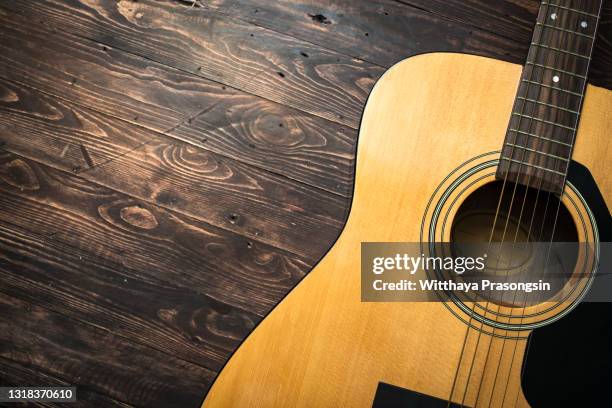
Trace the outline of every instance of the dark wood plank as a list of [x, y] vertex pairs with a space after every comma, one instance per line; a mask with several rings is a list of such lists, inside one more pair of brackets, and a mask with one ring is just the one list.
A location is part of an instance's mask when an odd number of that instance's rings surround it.
[[507, 38], [453, 21], [435, 14], [391, 0], [367, 1], [341, 0], [321, 0], [305, 1], [283, 0], [277, 1], [255, 0], [215, 0], [211, 2], [202, 2], [202, 6], [218, 9], [225, 14], [327, 47], [342, 53], [387, 67], [409, 56], [433, 51], [458, 51], [484, 55], [520, 63], [528, 45], [522, 46], [512, 37]]
[[215, 371], [219, 370], [233, 351], [259, 320], [258, 316], [216, 301], [209, 297], [158, 279], [153, 273], [147, 276], [95, 256], [48, 237], [8, 223], [2, 219], [0, 223], [0, 276], [3, 283], [1, 291], [77, 320], [82, 321], [162, 352]]
[[[0, 60], [0, 75], [65, 99], [73, 105], [83, 105], [158, 131], [165, 131], [182, 123], [181, 130], [171, 134], [184, 140], [207, 149], [335, 193], [348, 196], [351, 189], [355, 132], [349, 128], [192, 75], [188, 75], [144, 59], [113, 49], [102, 50], [85, 39], [72, 44], [57, 36], [49, 36], [40, 31], [32, 30], [18, 19], [12, 19], [3, 29], [4, 38], [0, 46], [3, 56]], [[91, 163], [87, 163], [80, 149], [63, 152], [73, 157], [80, 168], [86, 168], [113, 155], [120, 155], [144, 141], [128, 139], [134, 132], [117, 121], [100, 121], [85, 110], [72, 114], [58, 101], [53, 106], [48, 102], [41, 102], [40, 113], [59, 122], [84, 122], [90, 133], [79, 135], [90, 141], [95, 138], [105, 154], [104, 158], [91, 157]], [[116, 131], [127, 133], [121, 146], [110, 146], [104, 137], [113, 125]], [[3, 90], [3, 100], [15, 105], [36, 102], [31, 100], [21, 101], [15, 90], [6, 85]], [[23, 109], [35, 109], [28, 106], [19, 106]], [[31, 44], [21, 48], [21, 43]]]
[[602, 10], [602, 15], [598, 30], [598, 34], [595, 45], [589, 76], [589, 82], [595, 85], [607, 88], [612, 89], [612, 2], [608, 0], [604, 0]]
[[[146, 0], [135, 2], [101, 2], [93, 4], [75, 0], [60, 3], [48, 0], [30, 4], [23, 2], [0, 1], [0, 7], [16, 11], [27, 21], [35, 21], [42, 25], [47, 24], [61, 32], [63, 41], [68, 44], [74, 41], [65, 33], [71, 33], [99, 42], [98, 48], [105, 46], [121, 49], [157, 62], [217, 81], [271, 100], [356, 128], [359, 122], [363, 105], [374, 82], [384, 71], [382, 67], [346, 56], [295, 38], [233, 19], [210, 10], [189, 8], [177, 2]], [[6, 12], [1, 24], [15, 24]], [[40, 30], [28, 24], [23, 31]], [[51, 49], [58, 49], [59, 45], [48, 44]]]
[[[73, 386], [72, 384], [34, 368], [29, 365], [20, 364], [10, 360], [0, 357], [0, 386], [11, 386], [15, 387], [32, 386], [64, 387]], [[65, 408], [78, 407], [88, 408], [93, 407], [108, 407], [127, 408], [133, 406], [83, 387], [79, 387], [77, 393], [77, 401], [68, 403], [54, 403], [42, 402], [16, 403], [6, 404], [7, 407], [67, 407]]]
[[204, 113], [171, 131], [170, 135], [207, 149], [274, 172], [349, 198], [352, 192], [356, 133], [353, 129], [242, 93], [235, 93], [218, 99], [216, 104]]
[[512, 62], [522, 62], [528, 51], [529, 45], [541, 0], [414, 0], [394, 0], [399, 3], [421, 9], [435, 15], [502, 36], [522, 44], [520, 59]]
[[195, 77], [113, 49], [90, 41], [75, 41], [61, 34], [55, 35], [36, 24], [0, 9], [0, 23], [2, 27], [2, 40], [0, 44], [0, 76], [23, 83], [69, 100], [153, 129], [163, 131], [177, 126], [180, 122], [205, 108], [199, 96], [210, 91], [210, 85], [205, 85]]
[[[0, 132], [9, 136], [15, 127], [22, 127], [24, 132], [50, 134], [55, 135], [55, 142], [47, 138], [28, 137], [26, 142], [32, 146], [32, 150], [40, 151], [45, 160], [61, 163], [62, 167], [78, 173], [119, 157], [141, 146], [150, 140], [150, 133], [115, 118], [99, 114], [94, 111], [82, 108], [77, 105], [70, 106], [60, 99], [34, 90], [21, 84], [0, 79], [0, 108], [2, 112], [0, 120]], [[9, 141], [9, 137], [0, 137], [5, 145]], [[29, 121], [35, 123], [38, 129], [28, 125]]]
[[[78, 177], [46, 167], [9, 153], [2, 153], [0, 157], [0, 219], [43, 236], [34, 238], [50, 244], [54, 242], [69, 244], [65, 251], [82, 251], [85, 255], [98, 257], [125, 268], [143, 279], [158, 285], [160, 281], [208, 295], [221, 302], [264, 314], [306, 273], [311, 264], [300, 258], [262, 243], [203, 223], [175, 212], [166, 210], [86, 181]], [[158, 290], [153, 285], [151, 294]]]
[[65, 382], [105, 394], [133, 405], [152, 407], [185, 406], [198, 406], [213, 377], [211, 371], [128, 341], [109, 332], [76, 321], [0, 292], [0, 357], [30, 368], [59, 378]]
[[[540, 0], [386, 0], [373, 2], [345, 0], [333, 1], [326, 0], [302, 1], [284, 0], [271, 2], [264, 0], [215, 0], [199, 3], [204, 7], [208, 7], [249, 22], [328, 47], [336, 51], [388, 67], [406, 57], [426, 52], [444, 51], [461, 52], [485, 56], [523, 64], [526, 58]], [[608, 45], [612, 37], [612, 5], [607, 5], [605, 11], [597, 49], [594, 56], [592, 83], [612, 89], [612, 53]]]
[[[119, 122], [111, 117], [80, 109], [5, 82], [0, 82], [1, 108], [5, 113], [0, 116], [0, 140], [4, 141], [6, 150], [66, 171], [73, 171], [88, 180], [217, 226], [306, 257], [310, 261], [317, 260], [337, 236], [348, 207], [348, 199], [267, 172], [160, 134]], [[84, 147], [90, 157], [96, 166], [91, 168], [82, 153]]]

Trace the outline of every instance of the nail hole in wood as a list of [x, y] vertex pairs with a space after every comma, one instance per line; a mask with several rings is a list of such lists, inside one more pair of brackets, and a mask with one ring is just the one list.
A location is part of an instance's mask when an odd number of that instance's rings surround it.
[[327, 17], [321, 14], [308, 14], [309, 17], [315, 22], [321, 24], [330, 24], [331, 22]]

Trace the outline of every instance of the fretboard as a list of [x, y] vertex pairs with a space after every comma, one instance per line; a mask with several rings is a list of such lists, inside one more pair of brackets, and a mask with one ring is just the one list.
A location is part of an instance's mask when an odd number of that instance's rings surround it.
[[554, 193], [562, 194], [570, 162], [582, 105], [592, 53], [601, 11], [602, 0], [546, 0], [541, 5], [528, 57], [522, 74], [521, 81], [503, 147], [496, 177]]

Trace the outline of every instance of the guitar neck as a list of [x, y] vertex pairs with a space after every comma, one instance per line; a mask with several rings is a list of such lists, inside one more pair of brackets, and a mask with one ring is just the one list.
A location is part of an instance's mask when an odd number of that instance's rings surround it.
[[527, 60], [525, 65], [503, 147], [496, 177], [558, 194], [563, 191], [571, 157], [588, 77], [589, 68], [601, 12], [602, 0], [547, 0], [541, 4]]

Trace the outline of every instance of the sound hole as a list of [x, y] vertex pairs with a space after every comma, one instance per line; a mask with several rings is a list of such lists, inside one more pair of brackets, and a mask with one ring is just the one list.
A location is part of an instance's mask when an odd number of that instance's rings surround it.
[[453, 256], [481, 256], [486, 243], [487, 262], [485, 270], [468, 272], [460, 278], [467, 282], [480, 282], [485, 279], [498, 283], [507, 284], [533, 282], [548, 282], [552, 286], [548, 292], [536, 291], [529, 294], [515, 291], [479, 290], [478, 300], [484, 300], [510, 307], [522, 307], [552, 299], [563, 288], [574, 272], [578, 256], [578, 246], [564, 243], [578, 243], [578, 233], [572, 216], [566, 207], [555, 194], [511, 183], [498, 180], [485, 185], [470, 194], [460, 206], [452, 223], [451, 236]]

